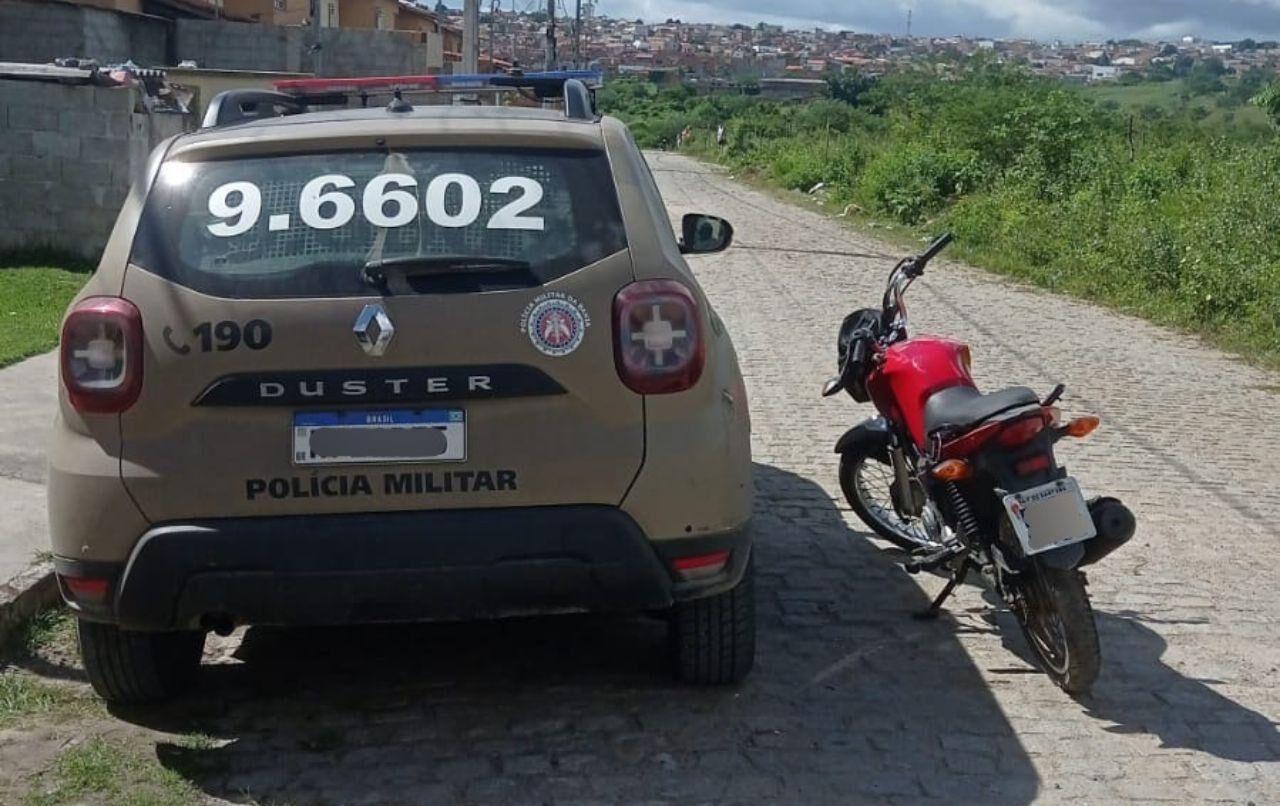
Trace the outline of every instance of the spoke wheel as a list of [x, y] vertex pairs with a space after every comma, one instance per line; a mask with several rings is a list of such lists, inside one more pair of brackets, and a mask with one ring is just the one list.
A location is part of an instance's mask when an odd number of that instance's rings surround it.
[[894, 508], [891, 491], [895, 476], [891, 466], [863, 453], [849, 452], [842, 455], [840, 470], [841, 487], [851, 508], [877, 535], [908, 551], [939, 548], [941, 544], [930, 539], [920, 518], [901, 517]]
[[1023, 576], [1019, 598], [1015, 611], [1024, 634], [1042, 668], [1059, 687], [1073, 695], [1086, 694], [1096, 680], [1100, 666], [1100, 651], [1095, 622], [1082, 573], [1074, 569], [1065, 570], [1034, 563]]

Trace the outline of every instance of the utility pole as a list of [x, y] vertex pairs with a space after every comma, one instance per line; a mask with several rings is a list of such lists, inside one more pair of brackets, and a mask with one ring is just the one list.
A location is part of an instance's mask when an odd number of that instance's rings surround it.
[[548, 16], [546, 32], [545, 55], [545, 69], [549, 71], [555, 69], [556, 65], [556, 41], [555, 24], [556, 0], [548, 0], [547, 12]]
[[462, 72], [466, 74], [475, 74], [479, 72], [478, 62], [479, 48], [479, 0], [464, 0]]
[[912, 22], [913, 10], [908, 8], [907, 31], [907, 39], [910, 40], [912, 35]]
[[488, 47], [490, 62], [490, 71], [496, 73], [497, 71], [495, 64], [496, 56], [495, 28], [496, 20], [497, 0], [490, 0], [490, 6], [488, 32]]
[[575, 11], [574, 34], [574, 68], [582, 68], [581, 45], [582, 5], [582, 0], [576, 0]]

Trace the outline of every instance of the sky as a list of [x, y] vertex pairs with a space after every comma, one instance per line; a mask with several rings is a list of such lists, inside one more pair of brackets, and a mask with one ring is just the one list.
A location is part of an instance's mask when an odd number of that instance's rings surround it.
[[1173, 40], [1188, 35], [1225, 41], [1244, 39], [1280, 39], [1280, 0], [786, 0], [722, 0], [718, 2], [681, 2], [677, 0], [597, 0], [597, 12], [612, 17], [641, 18], [651, 23], [671, 18], [693, 21], [753, 23], [763, 21], [798, 27], [848, 28], [862, 32], [905, 34], [908, 10], [914, 11], [912, 31], [916, 36], [1026, 37], [1044, 41], [1135, 38]]

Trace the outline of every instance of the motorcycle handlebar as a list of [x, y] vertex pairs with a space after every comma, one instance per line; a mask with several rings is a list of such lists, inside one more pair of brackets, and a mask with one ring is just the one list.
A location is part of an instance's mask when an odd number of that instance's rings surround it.
[[928, 263], [935, 258], [953, 242], [954, 236], [950, 233], [945, 233], [934, 241], [928, 248], [924, 254], [917, 258], [917, 263], [921, 269]]
[[891, 272], [882, 307], [882, 328], [886, 333], [890, 331], [895, 319], [901, 318], [902, 331], [906, 326], [905, 307], [902, 300], [906, 289], [915, 279], [922, 275], [927, 264], [935, 258], [953, 242], [954, 236], [950, 233], [945, 233], [930, 244], [924, 253], [916, 257], [906, 258]]

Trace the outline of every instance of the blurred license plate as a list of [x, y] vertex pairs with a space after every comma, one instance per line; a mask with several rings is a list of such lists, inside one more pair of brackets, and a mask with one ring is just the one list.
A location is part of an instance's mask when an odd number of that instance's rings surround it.
[[456, 409], [415, 411], [295, 412], [293, 423], [293, 460], [297, 465], [332, 464], [465, 461], [466, 457], [466, 426], [465, 411]]
[[1018, 538], [1027, 556], [1088, 540], [1096, 535], [1096, 530], [1077, 482], [1070, 477], [1045, 485], [1005, 496], [1003, 502]]

